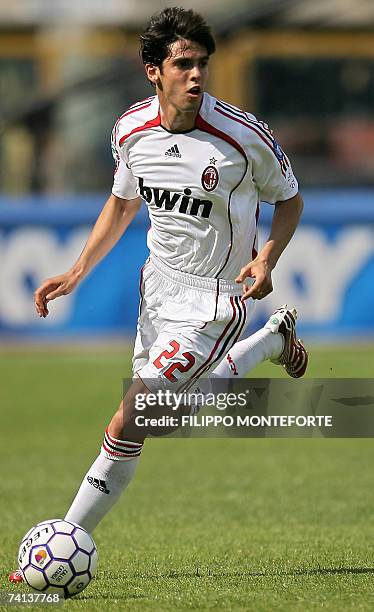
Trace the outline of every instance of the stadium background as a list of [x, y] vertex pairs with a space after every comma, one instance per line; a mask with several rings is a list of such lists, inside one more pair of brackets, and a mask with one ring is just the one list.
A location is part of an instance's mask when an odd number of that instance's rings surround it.
[[[3, 429], [1, 494], [3, 498], [0, 565], [4, 581], [13, 564], [17, 542], [32, 523], [62, 513], [96, 452], [103, 429], [121, 394], [121, 379], [130, 373], [131, 342], [135, 332], [139, 270], [146, 256], [147, 213], [144, 209], [117, 246], [73, 295], [54, 302], [48, 320], [39, 320], [34, 313], [32, 291], [46, 277], [66, 270], [77, 256], [110, 189], [112, 177], [110, 134], [114, 121], [128, 105], [153, 93], [145, 81], [137, 50], [137, 34], [154, 11], [174, 2], [116, 0], [83, 2], [14, 0], [0, 4], [0, 103], [1, 125], [0, 162], [0, 399]], [[101, 573], [92, 593], [70, 607], [89, 605], [89, 609], [116, 609], [115, 597], [136, 609], [214, 608], [259, 609], [372, 609], [371, 509], [374, 504], [370, 472], [362, 468], [374, 460], [370, 440], [324, 440], [266, 440], [152, 441], [125, 501], [107, 518], [95, 536], [101, 552]], [[218, 49], [211, 62], [210, 89], [215, 95], [252, 112], [270, 124], [293, 163], [305, 201], [303, 221], [274, 275], [276, 291], [259, 305], [249, 331], [262, 324], [274, 307], [286, 301], [299, 307], [301, 333], [311, 346], [310, 377], [373, 377], [374, 242], [374, 6], [366, 0], [210, 0], [178, 4], [199, 10], [211, 21], [218, 39]], [[262, 204], [259, 233], [264, 237], [270, 225], [271, 207]], [[279, 368], [264, 366], [255, 372], [261, 376], [279, 376]]]

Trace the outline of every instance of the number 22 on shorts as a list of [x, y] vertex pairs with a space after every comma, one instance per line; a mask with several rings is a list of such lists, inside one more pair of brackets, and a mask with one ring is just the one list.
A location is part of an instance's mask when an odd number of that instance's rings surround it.
[[[179, 361], [173, 363], [167, 368], [163, 374], [166, 378], [172, 382], [177, 382], [177, 378], [174, 376], [173, 372], [176, 370], [182, 373], [184, 373], [191, 369], [195, 363], [195, 357], [189, 352], [183, 352], [182, 355], [187, 361], [187, 363], [183, 363]], [[173, 349], [169, 350], [166, 349], [160, 353], [160, 355], [154, 360], [153, 364], [159, 369], [163, 368], [165, 364], [162, 363], [161, 359], [164, 358], [167, 360], [170, 359], [176, 355], [180, 349], [180, 344], [175, 340], [168, 342]]]

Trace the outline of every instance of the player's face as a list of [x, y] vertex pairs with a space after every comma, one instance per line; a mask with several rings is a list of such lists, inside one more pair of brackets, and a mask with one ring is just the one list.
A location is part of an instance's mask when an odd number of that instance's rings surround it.
[[195, 42], [183, 40], [179, 40], [170, 45], [170, 56], [165, 59], [160, 67], [156, 69], [157, 78], [156, 83], [161, 101], [165, 103], [170, 104], [182, 112], [195, 112], [199, 109], [202, 97], [208, 78], [208, 64], [209, 58], [206, 48]]

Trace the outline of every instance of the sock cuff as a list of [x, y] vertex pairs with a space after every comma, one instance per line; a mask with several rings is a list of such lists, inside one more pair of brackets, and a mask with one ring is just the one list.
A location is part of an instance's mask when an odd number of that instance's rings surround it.
[[140, 456], [142, 450], [143, 444], [135, 442], [116, 439], [109, 434], [108, 429], [106, 429], [103, 440], [101, 449], [101, 453], [105, 455], [109, 459], [116, 461], [127, 461]]

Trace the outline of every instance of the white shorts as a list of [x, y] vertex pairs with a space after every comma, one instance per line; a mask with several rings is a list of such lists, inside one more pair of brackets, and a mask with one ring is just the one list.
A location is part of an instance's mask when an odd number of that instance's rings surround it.
[[142, 270], [140, 288], [141, 297], [137, 330], [133, 359], [133, 373], [140, 377], [152, 392], [169, 389], [178, 393], [189, 388], [196, 380], [215, 368], [242, 334], [247, 322], [247, 308], [253, 309], [253, 300], [248, 304], [241, 302], [242, 286], [225, 280], [197, 276], [173, 270], [151, 255]]

